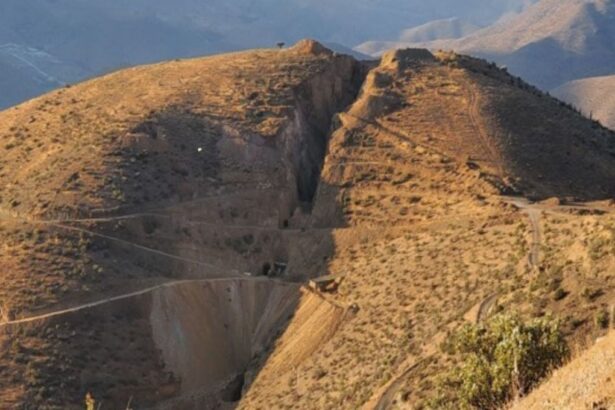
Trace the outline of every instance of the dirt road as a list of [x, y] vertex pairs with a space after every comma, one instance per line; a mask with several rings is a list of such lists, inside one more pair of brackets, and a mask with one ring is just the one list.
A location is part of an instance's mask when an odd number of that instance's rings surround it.
[[518, 197], [504, 197], [505, 202], [507, 202], [513, 205], [527, 214], [529, 220], [532, 233], [532, 241], [528, 256], [528, 267], [531, 269], [538, 269], [540, 262], [541, 236], [540, 220], [543, 210], [538, 205], [530, 203], [526, 198]]
[[498, 299], [498, 293], [491, 295], [481, 302], [476, 318], [476, 323], [480, 323], [486, 320], [493, 307], [496, 303]]
[[4, 322], [0, 323], [0, 329], [8, 326], [29, 323], [43, 320], [71, 313], [87, 310], [99, 306], [147, 294], [161, 289], [168, 288], [184, 284], [201, 284], [215, 282], [223, 282], [235, 280], [246, 281], [274, 282], [288, 284], [289, 282], [273, 279], [261, 277], [230, 276], [225, 278], [174, 281], [161, 284], [125, 294], [104, 298], [97, 301], [82, 304], [71, 308], [63, 309], [39, 315]]

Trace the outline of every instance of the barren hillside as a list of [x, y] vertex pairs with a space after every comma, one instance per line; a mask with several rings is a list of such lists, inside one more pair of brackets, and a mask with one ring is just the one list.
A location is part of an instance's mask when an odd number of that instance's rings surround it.
[[[566, 336], [573, 344], [601, 334], [592, 317], [615, 297], [610, 268], [615, 260], [612, 205], [585, 201], [613, 198], [615, 134], [485, 61], [449, 53], [433, 54], [423, 49], [391, 52], [375, 67], [333, 53], [314, 41], [304, 41], [289, 50], [261, 50], [133, 68], [48, 94], [0, 114], [0, 234], [3, 241], [0, 296], [0, 407], [79, 409], [88, 390], [104, 406], [123, 408], [131, 397], [134, 408], [179, 409], [210, 408], [376, 408], [423, 406], [434, 392], [434, 380], [455, 362], [438, 349], [447, 334], [468, 321], [482, 320], [495, 310], [515, 310], [530, 318], [552, 312], [563, 319]], [[340, 283], [338, 290], [323, 292], [304, 286], [308, 279], [332, 274]]]
[[450, 19], [437, 20], [412, 28], [404, 30], [400, 36], [400, 41], [414, 43], [430, 41], [441, 39], [452, 39], [464, 37], [481, 28], [458, 18], [448, 18]]

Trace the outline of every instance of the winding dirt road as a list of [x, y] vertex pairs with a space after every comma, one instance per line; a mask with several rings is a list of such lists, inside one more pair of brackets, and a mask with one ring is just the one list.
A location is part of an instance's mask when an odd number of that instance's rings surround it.
[[379, 400], [375, 406], [373, 410], [387, 410], [391, 408], [394, 402], [396, 393], [402, 388], [403, 384], [411, 373], [427, 360], [429, 359], [429, 356], [416, 362], [409, 367], [399, 376], [389, 385], [387, 387], [384, 393]]
[[499, 295], [496, 293], [489, 296], [481, 302], [476, 318], [476, 323], [480, 323], [486, 320], [492, 309], [495, 305], [498, 299]]
[[505, 201], [524, 211], [527, 215], [529, 220], [532, 233], [532, 242], [530, 246], [530, 250], [528, 256], [528, 267], [533, 270], [537, 270], [539, 266], [540, 262], [541, 236], [540, 223], [540, 219], [543, 211], [538, 206], [531, 204], [526, 198], [516, 197], [505, 197]]

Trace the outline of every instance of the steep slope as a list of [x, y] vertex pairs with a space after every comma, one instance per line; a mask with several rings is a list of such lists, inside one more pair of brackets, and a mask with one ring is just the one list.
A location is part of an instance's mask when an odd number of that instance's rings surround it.
[[516, 410], [524, 410], [541, 409], [539, 410], [568, 408], [581, 409], [589, 408], [610, 409], [615, 408], [615, 392], [612, 381], [615, 376], [615, 340], [612, 334], [600, 340], [586, 352], [558, 371], [542, 386], [526, 398], [522, 400], [512, 408]]
[[586, 115], [598, 120], [604, 125], [615, 130], [615, 76], [603, 76], [583, 79], [572, 81], [561, 86], [553, 90], [552, 94], [558, 98], [571, 104], [579, 109]]
[[[566, 331], [571, 341], [599, 332], [589, 319], [600, 306], [612, 301], [615, 295], [608, 270], [613, 257], [608, 251], [587, 257], [595, 232], [606, 232], [614, 216], [576, 216], [569, 210], [530, 208], [510, 204], [500, 193], [515, 189], [528, 195], [577, 195], [587, 198], [613, 195], [583, 181], [599, 181], [605, 188], [615, 160], [584, 139], [591, 134], [597, 143], [612, 144], [613, 135], [530, 87], [483, 61], [444, 53], [434, 56], [424, 50], [407, 50], [385, 55], [379, 67], [371, 71], [356, 103], [339, 117], [339, 127], [332, 134], [313, 213], [315, 224], [335, 220], [340, 228], [332, 233], [336, 250], [328, 269], [345, 278], [333, 300], [356, 308], [353, 315], [325, 345], [292, 371], [281, 372], [266, 363], [240, 403], [240, 409], [267, 408], [273, 396], [278, 408], [421, 408], [432, 395], [438, 375], [455, 365], [438, 349], [443, 339], [467, 320], [479, 320], [485, 315], [479, 307], [497, 300], [498, 309], [517, 310], [528, 316], [540, 316], [549, 311], [566, 318]], [[590, 152], [602, 159], [602, 172], [590, 164], [574, 165]], [[589, 303], [584, 300], [582, 288], [599, 285], [602, 293]], [[551, 292], [561, 284], [569, 293], [564, 300], [555, 301]], [[598, 172], [592, 176], [576, 179], [575, 173]], [[560, 156], [576, 158], [561, 164]], [[594, 268], [596, 282], [587, 275]]]
[[[612, 1], [598, 0], [541, 0], [517, 16], [503, 21], [456, 40], [443, 40], [413, 45], [435, 49], [446, 49], [473, 55], [495, 61], [499, 64], [507, 66], [513, 73], [546, 90], [559, 86], [566, 82], [581, 78], [610, 74], [615, 71], [615, 52], [612, 39], [615, 38], [615, 5]], [[363, 52], [377, 52], [373, 47], [367, 50], [367, 46], [357, 48]], [[379, 52], [386, 50], [389, 45], [385, 44]], [[402, 44], [395, 44], [398, 48]]]

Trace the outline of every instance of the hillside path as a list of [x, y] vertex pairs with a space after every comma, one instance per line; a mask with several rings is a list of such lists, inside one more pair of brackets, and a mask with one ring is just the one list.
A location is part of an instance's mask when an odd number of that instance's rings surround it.
[[502, 162], [498, 150], [495, 146], [485, 130], [481, 119], [482, 117], [480, 113], [480, 96], [478, 92], [476, 92], [473, 86], [468, 84], [466, 88], [468, 95], [469, 102], [468, 103], [468, 114], [471, 123], [476, 132], [483, 147], [490, 158], [491, 163], [496, 167], [500, 175], [504, 175], [502, 167]]
[[70, 308], [55, 311], [44, 314], [3, 322], [0, 323], [0, 330], [4, 327], [34, 322], [85, 310], [117, 301], [131, 298], [151, 293], [158, 290], [172, 287], [184, 284], [197, 284], [221, 282], [236, 280], [245, 281], [274, 282], [286, 285], [294, 283], [275, 279], [260, 277], [249, 277], [229, 276], [229, 277], [210, 279], [183, 280], [168, 282], [136, 291], [111, 297], [104, 298], [100, 300], [83, 304]]
[[496, 303], [499, 295], [496, 293], [489, 296], [481, 302], [478, 312], [476, 316], [476, 323], [480, 323], [486, 320], [493, 307]]

